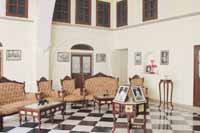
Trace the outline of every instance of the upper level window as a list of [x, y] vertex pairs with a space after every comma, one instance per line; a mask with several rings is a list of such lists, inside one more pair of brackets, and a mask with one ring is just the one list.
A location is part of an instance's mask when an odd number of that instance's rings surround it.
[[97, 0], [97, 6], [96, 15], [97, 21], [96, 19], [97, 25], [97, 26], [101, 26], [110, 27], [110, 4], [109, 2], [105, 2]]
[[28, 0], [6, 0], [6, 15], [9, 16], [24, 17], [28, 17]]
[[127, 0], [121, 0], [123, 1], [118, 1], [117, 4], [117, 27], [118, 27], [122, 26], [127, 25]]
[[53, 21], [64, 22], [68, 22], [69, 24], [70, 20], [70, 0], [56, 0], [54, 12], [53, 17]]
[[90, 25], [91, 23], [91, 0], [76, 0], [76, 24], [86, 24]]
[[157, 19], [158, 10], [157, 3], [158, 5], [158, 1], [156, 0], [143, 0], [143, 21], [152, 20], [153, 19]]

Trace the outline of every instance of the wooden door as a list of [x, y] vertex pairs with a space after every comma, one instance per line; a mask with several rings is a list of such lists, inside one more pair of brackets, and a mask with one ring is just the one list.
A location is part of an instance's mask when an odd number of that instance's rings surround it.
[[92, 56], [90, 55], [72, 55], [71, 73], [72, 78], [74, 78], [76, 83], [76, 88], [83, 88], [84, 86], [84, 79], [85, 79], [89, 76], [91, 76], [92, 72]]
[[195, 46], [194, 49], [194, 106], [200, 106], [200, 44], [199, 46]]

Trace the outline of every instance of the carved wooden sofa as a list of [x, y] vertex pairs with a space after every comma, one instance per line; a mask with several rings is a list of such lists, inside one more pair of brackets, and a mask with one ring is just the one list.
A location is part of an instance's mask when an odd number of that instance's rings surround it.
[[25, 82], [22, 83], [20, 82], [8, 80], [7, 78], [3, 77], [0, 80], [0, 130], [4, 129], [3, 128], [3, 117], [18, 113], [19, 109], [24, 106], [31, 103], [36, 102], [35, 94], [27, 93], [25, 91]]
[[118, 78], [117, 78], [103, 74], [104, 73], [97, 73], [97, 74], [86, 79], [84, 85], [84, 91], [86, 91], [86, 100], [90, 101], [94, 100], [94, 96], [97, 95], [102, 95], [107, 94], [115, 96], [116, 92], [118, 88], [118, 80], [119, 82]]
[[48, 80], [44, 77], [41, 77], [39, 81], [37, 81], [38, 90], [38, 94], [37, 92], [36, 95], [37, 99], [41, 98], [45, 98], [47, 100], [51, 102], [52, 101], [62, 101], [62, 97], [60, 96], [59, 92], [52, 89], [52, 80]]
[[61, 80], [61, 86], [62, 86], [61, 90], [63, 101], [67, 103], [71, 103], [71, 106], [76, 103], [79, 102], [83, 102], [85, 99], [84, 95], [82, 95], [81, 90], [80, 88], [75, 88], [75, 79], [70, 78], [72, 77], [66, 76], [62, 79]]

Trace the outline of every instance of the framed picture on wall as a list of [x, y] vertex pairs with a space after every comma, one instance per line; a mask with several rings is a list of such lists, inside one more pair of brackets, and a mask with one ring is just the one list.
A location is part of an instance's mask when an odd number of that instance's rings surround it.
[[168, 65], [169, 63], [169, 51], [167, 50], [162, 50], [160, 54], [160, 65]]
[[142, 63], [142, 52], [135, 52], [134, 59], [135, 57], [135, 65], [141, 65]]
[[6, 53], [6, 60], [9, 61], [20, 61], [21, 59], [21, 52], [22, 54], [21, 50], [7, 50]]
[[57, 61], [60, 62], [69, 62], [70, 56], [69, 52], [57, 52]]
[[96, 56], [96, 62], [106, 62], [106, 54], [102, 53], [97, 53]]

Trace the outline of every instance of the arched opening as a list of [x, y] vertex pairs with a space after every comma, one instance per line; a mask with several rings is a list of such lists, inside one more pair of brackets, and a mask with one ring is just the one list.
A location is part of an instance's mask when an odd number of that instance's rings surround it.
[[71, 50], [89, 50], [93, 51], [94, 50], [93, 47], [90, 46], [86, 44], [77, 44], [73, 46], [72, 45]]
[[90, 45], [84, 44], [76, 44], [71, 47], [72, 52], [73, 51], [71, 55], [71, 74], [72, 78], [76, 79], [76, 88], [83, 88], [84, 80], [88, 77], [92, 75], [93, 65], [92, 63], [93, 61], [92, 51], [95, 50]]

